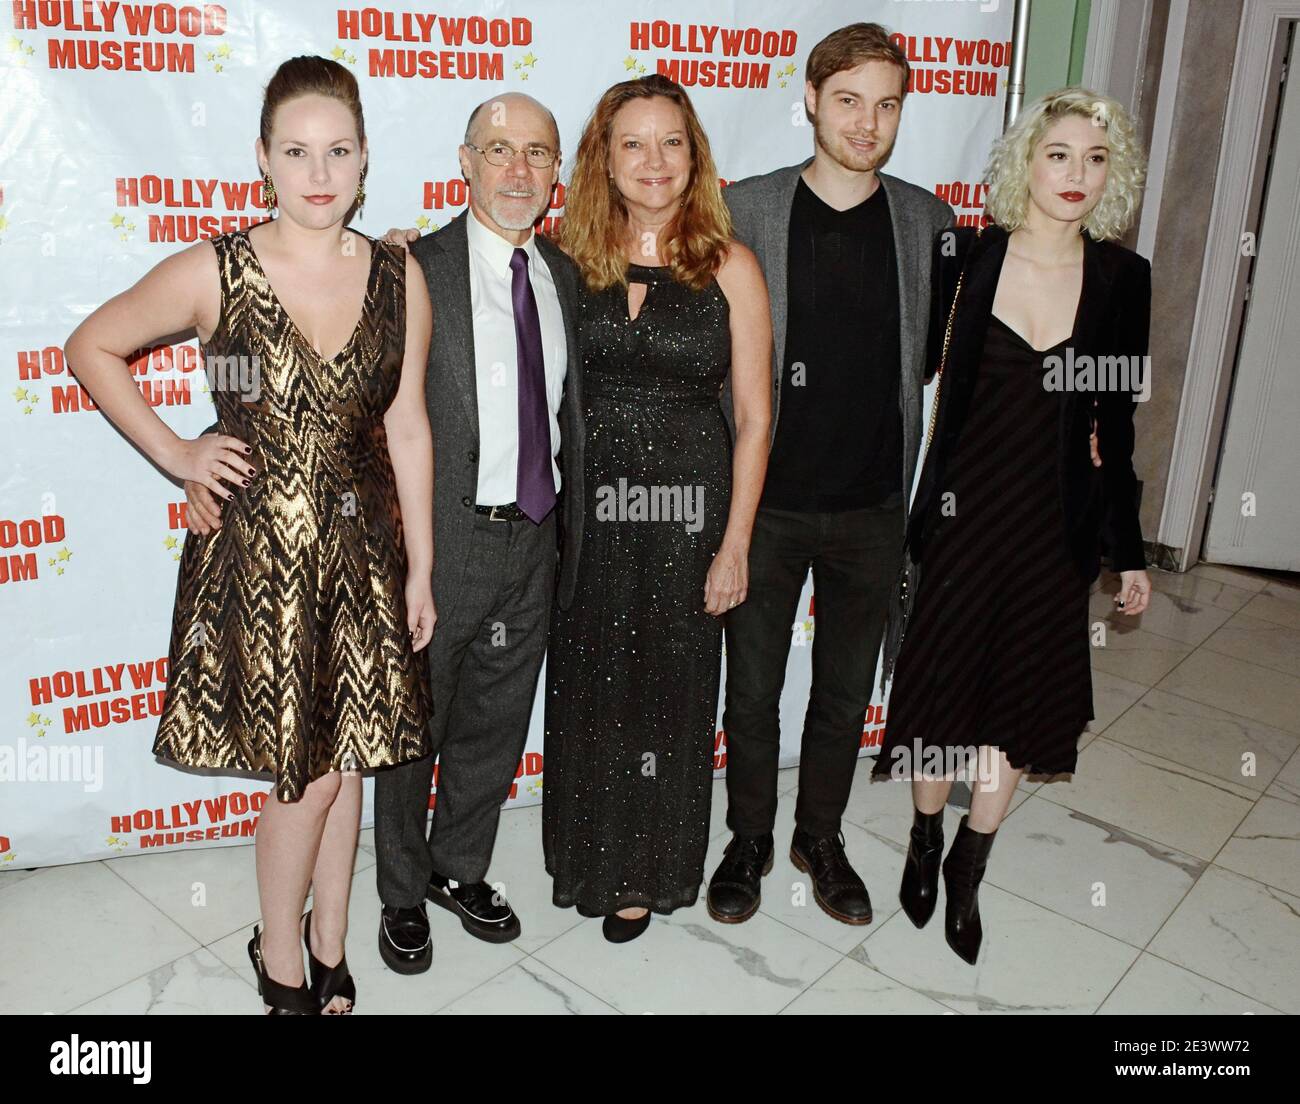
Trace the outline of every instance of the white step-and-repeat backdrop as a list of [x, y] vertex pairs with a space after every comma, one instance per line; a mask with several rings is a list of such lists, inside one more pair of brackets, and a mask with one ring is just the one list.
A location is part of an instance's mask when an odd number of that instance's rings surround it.
[[[7, 0], [0, 9], [0, 392], [0, 871], [163, 849], [249, 842], [270, 783], [181, 772], [155, 761], [150, 750], [166, 690], [170, 617], [185, 523], [184, 494], [109, 425], [67, 370], [61, 347], [80, 320], [175, 249], [262, 220], [266, 214], [254, 153], [263, 87], [281, 60], [306, 52], [347, 64], [360, 81], [371, 152], [363, 230], [377, 236], [392, 226], [439, 227], [467, 204], [455, 154], [471, 107], [501, 90], [524, 90], [553, 108], [566, 150], [573, 150], [587, 114], [605, 87], [635, 75], [662, 72], [686, 85], [710, 135], [720, 174], [730, 181], [802, 161], [813, 149], [802, 107], [805, 62], [814, 43], [841, 24], [874, 19], [893, 31], [914, 67], [899, 139], [887, 170], [947, 198], [964, 221], [977, 221], [984, 200], [980, 176], [989, 145], [1000, 131], [1010, 46], [1009, 1], [769, 0], [446, 0], [434, 10], [405, 3], [350, 8], [313, 0], [236, 0], [223, 4]], [[194, 437], [214, 420], [193, 336], [151, 348], [131, 366], [143, 394], [177, 433]], [[801, 601], [782, 704], [782, 765], [797, 761], [816, 625], [810, 584]], [[540, 696], [510, 804], [540, 801], [543, 770]], [[878, 746], [885, 707], [879, 697], [864, 720], [863, 751]], [[715, 766], [725, 770], [726, 745], [719, 718]], [[371, 782], [367, 780], [363, 824], [371, 824]], [[563, 216], [562, 190], [547, 222]]]

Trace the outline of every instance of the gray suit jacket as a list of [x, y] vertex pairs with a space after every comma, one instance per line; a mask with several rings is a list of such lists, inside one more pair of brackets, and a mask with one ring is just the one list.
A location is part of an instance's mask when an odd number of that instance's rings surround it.
[[[480, 437], [470, 286], [467, 210], [446, 226], [410, 246], [424, 273], [433, 307], [433, 330], [426, 375], [426, 400], [434, 442], [434, 598], [439, 611], [452, 608], [466, 572], [473, 570], [470, 555], [477, 492]], [[564, 396], [559, 414], [562, 485], [557, 517], [560, 554], [558, 601], [566, 609], [573, 597], [582, 535], [583, 503], [583, 425], [581, 399], [582, 361], [578, 338], [579, 270], [552, 241], [539, 234], [536, 241], [555, 283], [563, 317], [568, 351]]]
[[[931, 296], [931, 267], [934, 236], [953, 222], [953, 212], [947, 203], [918, 186], [881, 172], [879, 177], [889, 203], [899, 274], [901, 380], [899, 398], [903, 428], [903, 477], [904, 499], [910, 494], [922, 434], [921, 415]], [[764, 273], [770, 297], [773, 328], [773, 412], [770, 439], [775, 439], [784, 361], [788, 305], [788, 247], [791, 210], [800, 174], [812, 160], [731, 184], [722, 191], [732, 216], [735, 237], [755, 252]], [[732, 400], [729, 380], [723, 393], [723, 408], [734, 438]]]

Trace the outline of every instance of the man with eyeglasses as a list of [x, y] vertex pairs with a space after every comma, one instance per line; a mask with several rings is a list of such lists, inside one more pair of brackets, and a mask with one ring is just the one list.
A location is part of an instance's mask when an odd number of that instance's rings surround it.
[[[582, 521], [582, 432], [576, 323], [579, 275], [574, 263], [533, 228], [547, 208], [560, 171], [559, 134], [551, 112], [527, 95], [508, 93], [484, 102], [470, 116], [458, 162], [470, 186], [470, 209], [424, 239], [415, 231], [390, 231], [387, 241], [407, 243], [422, 266], [433, 305], [434, 328], [426, 376], [427, 403], [435, 443], [435, 560], [433, 588], [438, 620], [427, 652], [435, 712], [430, 728], [434, 756], [376, 773], [375, 826], [378, 889], [382, 904], [379, 946], [384, 963], [401, 974], [427, 971], [433, 955], [425, 899], [453, 912], [469, 934], [496, 944], [517, 938], [522, 928], [504, 895], [485, 882], [502, 804], [509, 792], [525, 744], [554, 599], [566, 607], [572, 599]], [[434, 757], [439, 758], [437, 795], [431, 828], [426, 827]]]

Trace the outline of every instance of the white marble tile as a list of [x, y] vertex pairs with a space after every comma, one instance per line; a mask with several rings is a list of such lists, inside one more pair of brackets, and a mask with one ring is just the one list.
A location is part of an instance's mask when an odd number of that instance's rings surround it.
[[1217, 582], [1253, 593], [1261, 591], [1268, 583], [1267, 577], [1244, 568], [1239, 568], [1229, 565], [1205, 563], [1198, 563], [1186, 573], [1194, 577]]
[[1094, 719], [1088, 724], [1079, 746], [1081, 751], [1093, 734], [1104, 732], [1146, 693], [1148, 688], [1141, 684], [1098, 669], [1093, 669], [1091, 675], [1093, 694]]
[[[209, 944], [240, 928], [249, 927], [260, 918], [260, 902], [256, 874], [255, 844], [126, 855], [103, 862], [203, 945]], [[374, 855], [359, 848], [354, 857], [354, 875], [374, 868]]]
[[1188, 657], [1174, 670], [1157, 684], [1157, 688], [1217, 707], [1289, 732], [1300, 733], [1300, 679], [1265, 667], [1201, 648]]
[[645, 933], [631, 943], [616, 945], [604, 941], [599, 920], [588, 920], [538, 951], [534, 956], [603, 1001], [628, 1014], [683, 1012], [773, 1013], [780, 1010], [841, 958], [835, 951], [760, 912], [741, 925], [721, 925], [709, 919], [702, 900], [696, 906], [665, 916], [655, 915]]
[[1261, 798], [1214, 859], [1216, 864], [1300, 897], [1300, 805], [1266, 796]]
[[1290, 801], [1300, 803], [1300, 750], [1298, 750], [1278, 774], [1266, 792], [1268, 796]]
[[1300, 679], [1300, 628], [1250, 616], [1243, 612], [1234, 615], [1204, 642], [1204, 649], [1273, 669]]
[[1102, 735], [1080, 753], [1078, 768], [1070, 784], [1045, 787], [1038, 796], [1145, 838], [1210, 861], [1250, 809], [1256, 794], [1244, 786], [1212, 777], [1179, 764], [1115, 742]]
[[261, 916], [255, 864], [255, 847], [251, 843], [244, 845], [136, 854], [105, 860], [104, 864], [204, 946], [242, 927], [249, 926]]
[[[553, 880], [545, 868], [541, 836], [542, 806], [536, 805], [503, 810], [486, 881], [503, 891], [520, 921], [521, 935], [510, 945], [524, 953], [531, 953], [580, 922], [582, 918], [573, 908], [561, 909], [553, 904]], [[435, 945], [441, 940], [473, 938], [464, 932], [457, 918], [445, 910], [430, 904], [429, 913]]]
[[997, 835], [984, 880], [1137, 947], [1144, 946], [1176, 907], [1207, 864], [1200, 860], [1034, 795], [1004, 822]]
[[1098, 1010], [1098, 1015], [1236, 1015], [1251, 1014], [1278, 1015], [1276, 1010], [1226, 987], [1150, 954], [1143, 953]]
[[0, 1011], [25, 1013], [66, 1012], [198, 949], [199, 943], [99, 861], [46, 868], [4, 892], [0, 905], [0, 944], [4, 945], [7, 968], [0, 972]]
[[[1229, 583], [1191, 571], [1183, 573], [1168, 572], [1152, 569], [1149, 573], [1154, 591], [1178, 597], [1198, 607], [1211, 606], [1231, 612], [1236, 612], [1244, 607], [1259, 590], [1258, 577], [1248, 576], [1244, 583], [1236, 577]], [[1120, 584], [1118, 576], [1110, 575], [1111, 585], [1107, 588], [1109, 593], [1116, 593]]]
[[1291, 1015], [1300, 1012], [1300, 958], [1295, 951], [1300, 944], [1300, 899], [1211, 864], [1148, 947], [1150, 952]]
[[40, 868], [21, 868], [6, 864], [0, 863], [0, 890], [14, 886], [38, 873]]
[[1300, 591], [1292, 588], [1280, 587], [1271, 584], [1263, 591], [1254, 597], [1243, 607], [1241, 612], [1248, 616], [1296, 629], [1300, 628]]
[[[1109, 634], [1125, 633], [1132, 627], [1193, 646], [1199, 644], [1233, 615], [1233, 611], [1213, 604], [1202, 603], [1193, 596], [1162, 590], [1154, 585], [1148, 608], [1136, 617], [1130, 617], [1117, 610], [1112, 599], [1119, 589], [1119, 577], [1113, 577], [1113, 583], [1089, 599], [1090, 626], [1104, 620]], [[1247, 597], [1246, 592], [1238, 592]]]
[[[433, 962], [428, 972], [411, 976], [394, 973], [385, 966], [378, 952], [378, 931], [380, 908], [374, 878], [365, 873], [354, 879], [349, 911], [349, 924], [344, 951], [358, 991], [354, 1014], [433, 1013], [526, 957], [511, 944], [493, 945], [466, 934], [458, 924], [436, 924], [440, 917], [452, 918], [434, 905], [429, 907], [433, 944]], [[242, 977], [255, 985], [255, 975], [246, 948], [252, 933], [252, 924], [210, 945], [209, 950]], [[251, 1001], [256, 1012], [261, 1010], [255, 991]]]
[[1299, 736], [1194, 700], [1154, 688], [1105, 731], [1106, 739], [1139, 749], [1255, 791], [1264, 791], [1300, 745]]
[[76, 1013], [123, 1015], [228, 1014], [257, 1014], [260, 1010], [254, 982], [239, 976], [208, 950], [200, 948], [75, 1009]]
[[937, 913], [924, 928], [917, 930], [900, 910], [849, 956], [930, 998], [962, 1013], [1087, 1014], [1094, 1012], [1140, 952], [1136, 948], [1009, 893], [986, 881], [978, 891], [984, 938], [976, 965], [970, 966], [947, 946], [944, 936], [942, 887]]
[[1092, 668], [1149, 687], [1154, 685], [1182, 662], [1192, 650], [1194, 646], [1129, 625], [1114, 626], [1108, 622], [1106, 626], [1105, 645], [1091, 647]]
[[943, 1004], [919, 993], [859, 962], [847, 958], [842, 960], [782, 1010], [781, 1015], [953, 1015], [954, 1011]]
[[617, 1015], [617, 1011], [534, 958], [526, 958], [439, 1011], [440, 1015], [454, 1014]]

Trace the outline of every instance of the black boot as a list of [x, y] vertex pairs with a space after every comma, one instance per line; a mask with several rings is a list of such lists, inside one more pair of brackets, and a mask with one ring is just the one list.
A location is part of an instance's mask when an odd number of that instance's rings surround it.
[[977, 895], [996, 832], [980, 833], [968, 827], [968, 816], [963, 816], [952, 846], [942, 865], [946, 892], [946, 918], [945, 933], [948, 944], [960, 958], [973, 965], [977, 957], [983, 934], [978, 907]]
[[932, 915], [936, 905], [938, 880], [943, 854], [943, 810], [930, 814], [922, 813], [918, 808], [914, 813], [914, 820], [900, 888], [899, 897], [903, 909], [916, 928], [925, 927]]
[[724, 852], [724, 856], [709, 883], [706, 900], [709, 914], [714, 920], [724, 923], [738, 923], [749, 919], [758, 909], [761, 898], [761, 878], [772, 870], [774, 858], [774, 842], [771, 832], [759, 837], [743, 837], [735, 834]]

